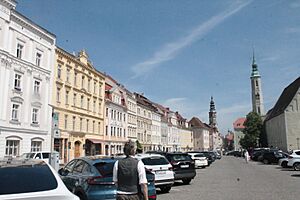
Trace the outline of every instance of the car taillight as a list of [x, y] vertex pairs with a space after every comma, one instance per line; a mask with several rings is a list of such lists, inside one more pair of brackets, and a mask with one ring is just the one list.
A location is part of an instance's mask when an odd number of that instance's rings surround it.
[[150, 195], [152, 196], [148, 196], [148, 199], [156, 199], [156, 195]]
[[293, 159], [293, 157], [292, 156], [288, 156], [288, 159]]
[[93, 176], [95, 177], [90, 177], [87, 179], [87, 183], [90, 185], [114, 185], [114, 182], [110, 181], [106, 181], [105, 182], [104, 177], [100, 176]]
[[173, 167], [169, 167], [168, 170], [172, 171], [173, 169]]

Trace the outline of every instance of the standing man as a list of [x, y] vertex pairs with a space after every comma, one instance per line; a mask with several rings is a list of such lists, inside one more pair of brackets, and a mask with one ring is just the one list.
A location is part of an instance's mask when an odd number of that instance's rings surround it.
[[142, 161], [139, 161], [133, 157], [135, 153], [135, 142], [130, 140], [124, 144], [124, 153], [126, 156], [126, 158], [120, 160], [115, 163], [113, 171], [113, 180], [117, 187], [117, 200], [148, 200], [148, 192], [146, 174], [144, 165]]

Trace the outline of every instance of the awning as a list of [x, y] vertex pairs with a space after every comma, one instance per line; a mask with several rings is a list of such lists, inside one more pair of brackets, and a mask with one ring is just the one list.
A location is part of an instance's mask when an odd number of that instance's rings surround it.
[[90, 141], [95, 144], [99, 144], [105, 142], [103, 140], [97, 139], [87, 139]]

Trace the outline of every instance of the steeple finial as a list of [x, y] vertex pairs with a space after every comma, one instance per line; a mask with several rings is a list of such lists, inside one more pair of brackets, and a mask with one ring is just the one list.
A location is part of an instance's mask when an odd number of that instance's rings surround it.
[[253, 52], [252, 65], [253, 65], [257, 64], [255, 62], [255, 55], [254, 46], [253, 48]]

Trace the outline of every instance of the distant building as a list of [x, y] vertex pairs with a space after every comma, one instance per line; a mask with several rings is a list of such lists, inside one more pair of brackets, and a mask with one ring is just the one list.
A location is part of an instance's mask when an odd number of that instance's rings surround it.
[[251, 82], [251, 86], [252, 102], [252, 106], [253, 112], [255, 112], [259, 114], [261, 116], [265, 115], [264, 114], [263, 96], [262, 89], [261, 77], [258, 70], [258, 67], [255, 60], [254, 53], [253, 54], [252, 69], [251, 78], [250, 76]]
[[177, 111], [176, 114], [178, 122], [178, 129], [179, 141], [180, 151], [186, 152], [187, 151], [192, 151], [193, 149], [193, 133], [191, 129], [189, 127], [187, 120], [181, 116]]
[[277, 101], [275, 105], [268, 113], [265, 120], [266, 130], [268, 142], [268, 146], [277, 147], [285, 151], [293, 149], [300, 149], [300, 76], [298, 78], [287, 87], [286, 87]]
[[244, 132], [243, 134], [244, 127], [245, 129], [244, 123], [246, 120], [246, 118], [242, 117], [244, 118], [239, 118], [233, 123], [234, 133], [234, 150], [240, 150], [242, 148], [240, 144], [240, 139], [244, 137]]
[[191, 129], [193, 133], [193, 144], [194, 150], [210, 150], [210, 132], [212, 132], [212, 129], [204, 123], [198, 118], [197, 117], [193, 117], [189, 122], [189, 126]]

